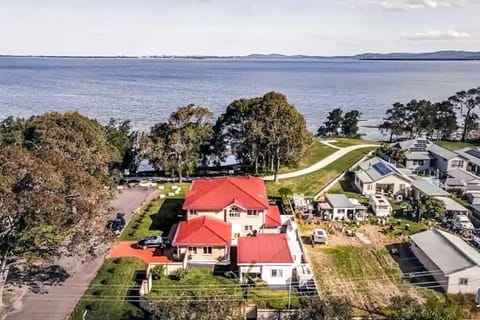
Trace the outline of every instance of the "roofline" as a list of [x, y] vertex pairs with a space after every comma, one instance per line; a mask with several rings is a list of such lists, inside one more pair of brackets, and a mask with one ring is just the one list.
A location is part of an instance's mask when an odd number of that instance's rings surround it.
[[244, 266], [267, 265], [283, 265], [288, 266], [294, 263], [294, 262], [293, 258], [291, 262], [270, 262], [266, 263], [260, 262], [249, 263], [243, 262], [237, 262], [237, 266]]
[[196, 243], [198, 242], [192, 243], [182, 242], [176, 243], [178, 242], [172, 242], [172, 246], [210, 246], [231, 246], [230, 243], [220, 243], [222, 244], [216, 243]]

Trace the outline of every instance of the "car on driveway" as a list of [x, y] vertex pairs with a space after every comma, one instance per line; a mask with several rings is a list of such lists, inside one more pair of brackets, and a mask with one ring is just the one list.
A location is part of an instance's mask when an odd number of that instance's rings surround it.
[[154, 236], [150, 236], [138, 241], [136, 245], [139, 248], [145, 249], [150, 248], [160, 247], [164, 248], [170, 245], [170, 241], [168, 237]]
[[469, 230], [474, 230], [474, 227], [469, 218], [465, 215], [456, 215], [453, 221], [453, 229], [458, 231]]
[[125, 217], [124, 219], [125, 213], [121, 212], [118, 212], [115, 219], [109, 220], [107, 226], [107, 228], [111, 231], [113, 235], [118, 236], [120, 235], [126, 223], [125, 222]]

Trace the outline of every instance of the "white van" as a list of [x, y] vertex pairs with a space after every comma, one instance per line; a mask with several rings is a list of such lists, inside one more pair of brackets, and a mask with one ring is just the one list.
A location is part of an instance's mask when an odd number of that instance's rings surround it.
[[327, 232], [323, 229], [315, 229], [312, 236], [312, 242], [315, 243], [321, 243], [326, 244], [328, 241], [328, 237]]
[[453, 228], [456, 230], [472, 230], [475, 228], [474, 227], [469, 218], [465, 215], [458, 214], [460, 215], [456, 215], [453, 221]]

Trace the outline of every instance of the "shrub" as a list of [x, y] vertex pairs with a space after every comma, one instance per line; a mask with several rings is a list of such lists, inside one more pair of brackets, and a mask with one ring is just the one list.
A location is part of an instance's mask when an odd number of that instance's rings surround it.
[[165, 271], [166, 271], [165, 265], [157, 265], [151, 269], [152, 277], [154, 280], [158, 280], [162, 279], [165, 275]]
[[99, 309], [99, 307], [98, 303], [94, 302], [92, 302], [88, 304], [85, 306], [85, 310], [86, 309], [90, 311], [94, 311], [98, 309]]
[[107, 271], [108, 273], [113, 274], [115, 272], [115, 268], [109, 268]]
[[101, 296], [103, 295], [103, 291], [99, 290], [96, 290], [92, 292], [92, 295], [95, 296]]
[[112, 279], [110, 278], [106, 278], [102, 280], [99, 282], [103, 285], [110, 285], [112, 283]]

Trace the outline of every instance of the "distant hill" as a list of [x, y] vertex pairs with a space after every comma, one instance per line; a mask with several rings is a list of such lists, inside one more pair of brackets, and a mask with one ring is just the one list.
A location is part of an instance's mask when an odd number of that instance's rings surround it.
[[480, 60], [480, 52], [456, 51], [447, 50], [445, 51], [441, 51], [425, 53], [390, 53], [386, 54], [374, 53], [367, 53], [356, 55], [352, 58], [363, 60]]

